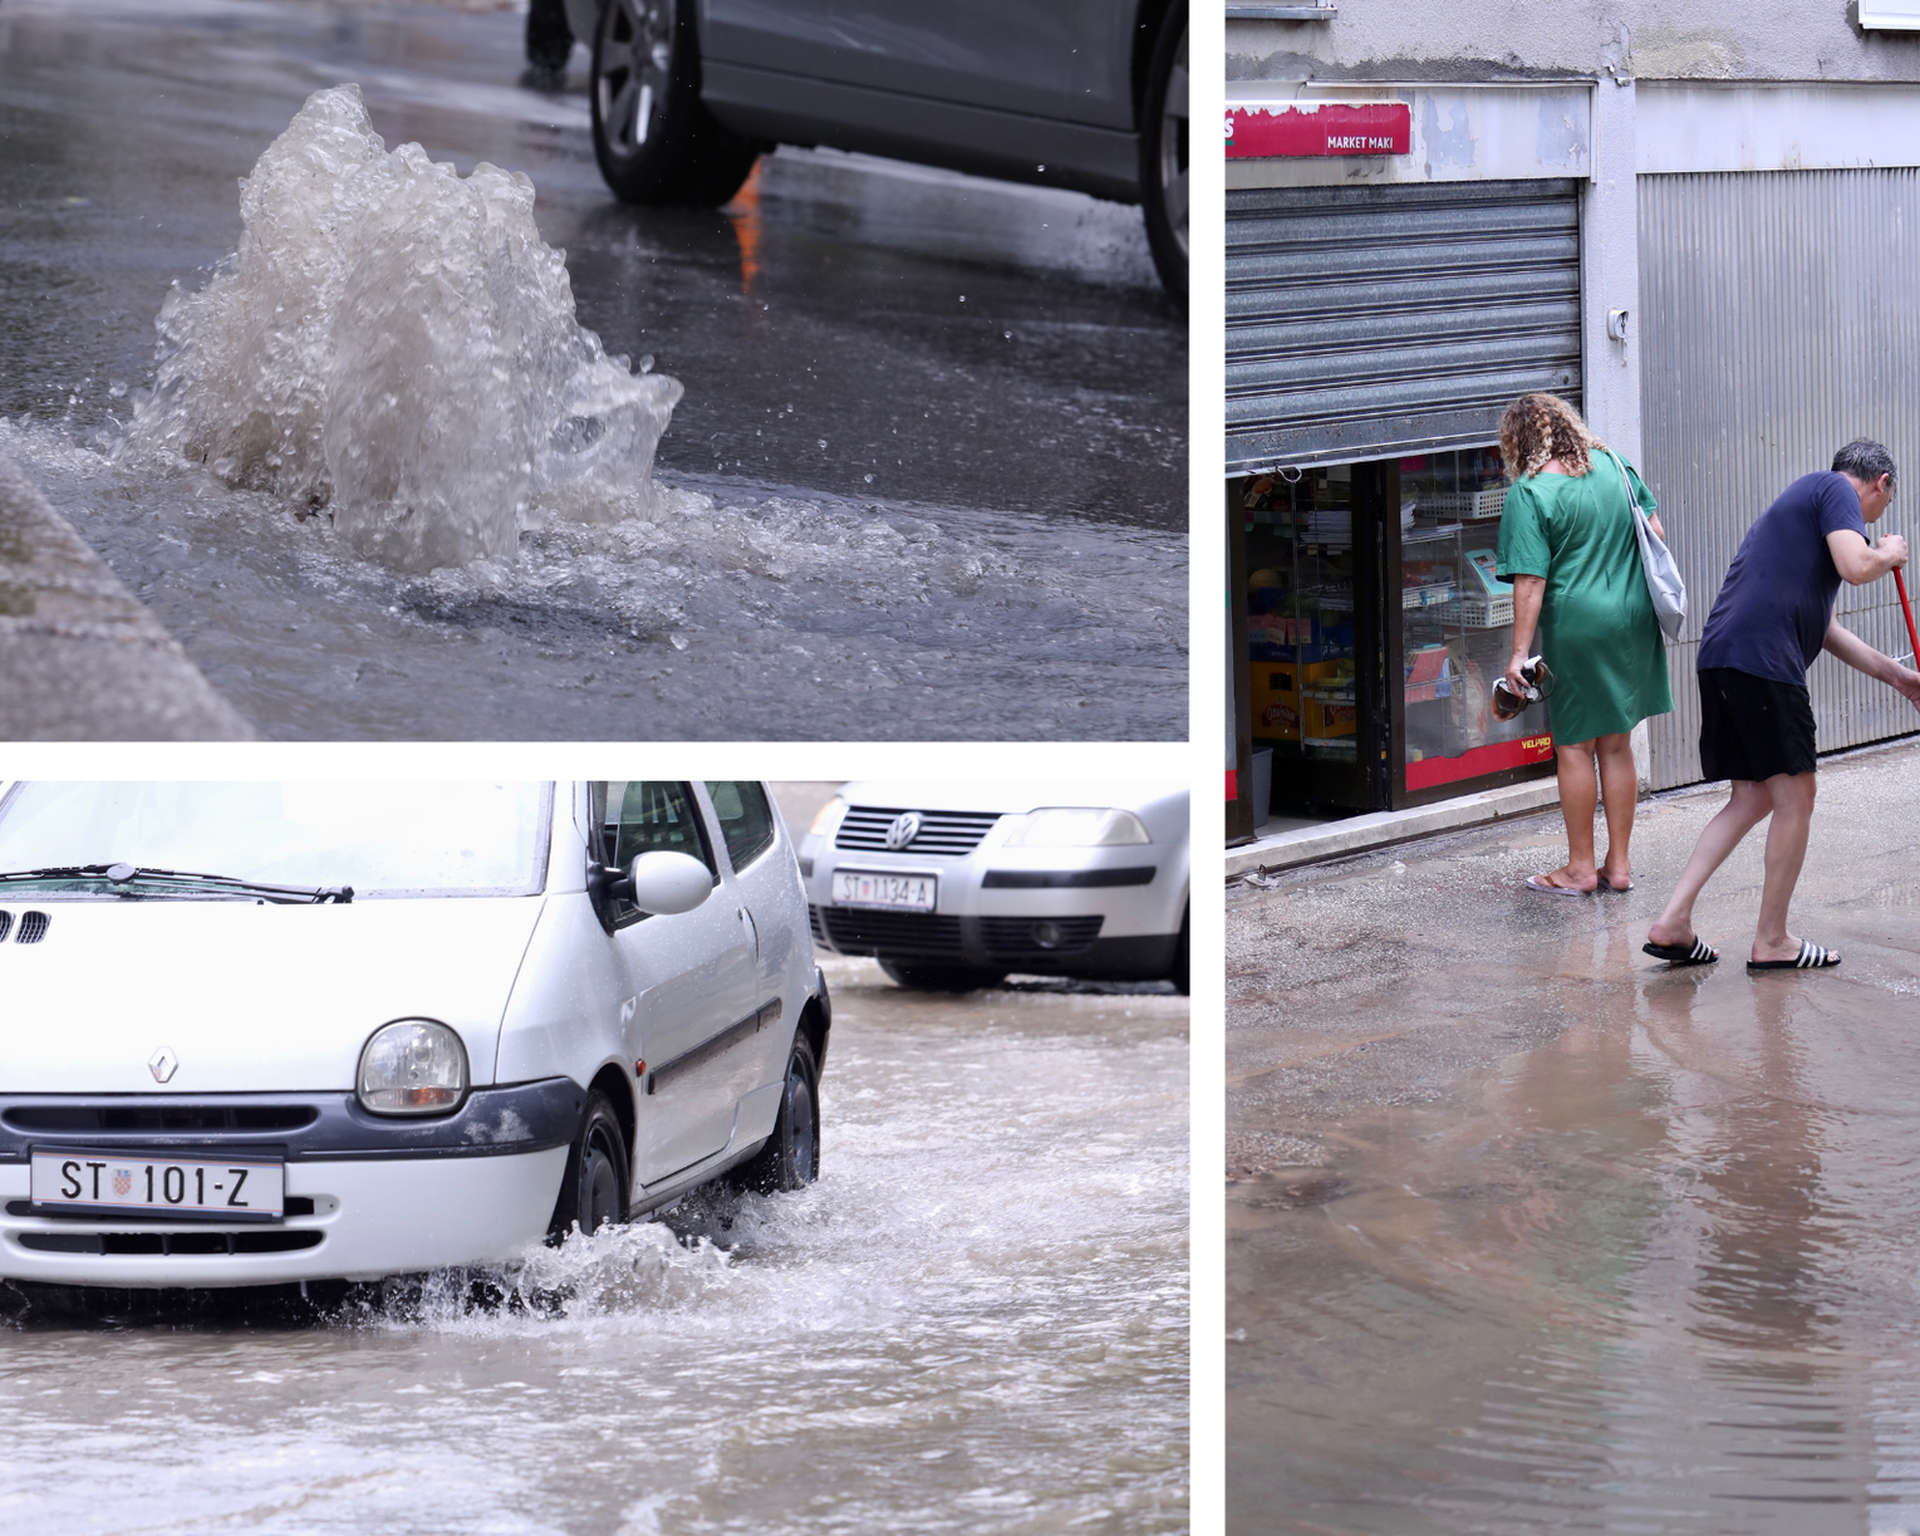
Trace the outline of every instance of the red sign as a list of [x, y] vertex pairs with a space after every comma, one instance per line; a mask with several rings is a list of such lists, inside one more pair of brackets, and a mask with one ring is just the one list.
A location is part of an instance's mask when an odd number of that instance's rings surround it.
[[1263, 107], [1230, 107], [1226, 115], [1226, 152], [1228, 159], [1321, 156], [1376, 156], [1409, 154], [1411, 149], [1411, 107], [1405, 103], [1373, 103], [1295, 102]]
[[1553, 756], [1552, 737], [1543, 733], [1529, 738], [1488, 744], [1469, 750], [1457, 757], [1430, 757], [1406, 763], [1406, 789], [1413, 791], [1551, 760]]

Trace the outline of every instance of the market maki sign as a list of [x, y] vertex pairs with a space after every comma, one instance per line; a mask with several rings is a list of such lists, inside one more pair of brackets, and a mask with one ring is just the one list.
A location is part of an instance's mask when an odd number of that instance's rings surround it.
[[1226, 111], [1226, 155], [1230, 159], [1330, 156], [1385, 156], [1407, 154], [1411, 151], [1411, 106], [1406, 103], [1293, 102], [1273, 105], [1231, 106]]

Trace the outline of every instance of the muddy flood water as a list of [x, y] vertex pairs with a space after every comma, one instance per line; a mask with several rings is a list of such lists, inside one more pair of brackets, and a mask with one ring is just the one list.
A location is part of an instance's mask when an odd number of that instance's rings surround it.
[[1184, 1529], [1188, 1507], [1188, 1000], [1157, 988], [1098, 991], [1045, 982], [951, 999], [900, 993], [869, 962], [827, 961], [837, 1009], [824, 1080], [822, 1179], [797, 1195], [717, 1197], [488, 1277], [547, 1306], [469, 1308], [470, 1275], [401, 1285], [307, 1325], [239, 1318], [76, 1317], [34, 1306], [0, 1330], [0, 1403], [10, 1427], [0, 1497], [13, 1528], [69, 1532], [233, 1529], [362, 1532], [1154, 1531]]
[[1758, 892], [1759, 848], [1742, 850], [1697, 916], [1725, 956], [1716, 967], [1669, 971], [1638, 952], [1645, 925], [1718, 795], [1647, 806], [1635, 839], [1636, 892], [1599, 901], [1528, 900], [1518, 881], [1563, 843], [1545, 821], [1464, 836], [1435, 851], [1394, 850], [1229, 906], [1229, 988], [1242, 1020], [1294, 1018], [1292, 1028], [1229, 1031], [1229, 1121], [1242, 1161], [1228, 1170], [1226, 1338], [1230, 1531], [1512, 1533], [1562, 1530], [1883, 1536], [1920, 1530], [1920, 965], [1913, 929], [1913, 831], [1889, 807], [1917, 755], [1909, 748], [1825, 769], [1796, 930], [1844, 949], [1846, 964], [1828, 974], [1749, 975], [1743, 964]]

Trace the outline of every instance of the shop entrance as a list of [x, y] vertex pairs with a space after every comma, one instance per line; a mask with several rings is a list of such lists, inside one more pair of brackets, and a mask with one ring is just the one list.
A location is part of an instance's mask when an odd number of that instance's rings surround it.
[[1247, 721], [1255, 800], [1264, 785], [1268, 817], [1328, 817], [1416, 806], [1436, 799], [1552, 773], [1550, 704], [1503, 722], [1491, 712], [1491, 685], [1503, 673], [1512, 643], [1512, 589], [1496, 575], [1495, 555], [1505, 484], [1497, 449], [1483, 446], [1237, 477], [1226, 482], [1244, 627], [1240, 716]]

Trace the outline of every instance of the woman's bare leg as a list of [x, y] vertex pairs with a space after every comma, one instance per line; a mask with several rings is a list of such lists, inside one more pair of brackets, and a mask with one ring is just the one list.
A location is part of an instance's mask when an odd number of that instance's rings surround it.
[[1598, 762], [1599, 783], [1609, 842], [1607, 853], [1599, 871], [1601, 879], [1616, 887], [1625, 888], [1630, 882], [1629, 846], [1637, 800], [1638, 782], [1629, 733], [1606, 733], [1595, 738], [1594, 747]]
[[1594, 762], [1594, 744], [1592, 740], [1571, 744], [1556, 744], [1556, 763], [1559, 797], [1568, 836], [1569, 856], [1566, 864], [1542, 878], [1557, 886], [1590, 891], [1600, 882], [1596, 866], [1593, 826], [1599, 788]]

